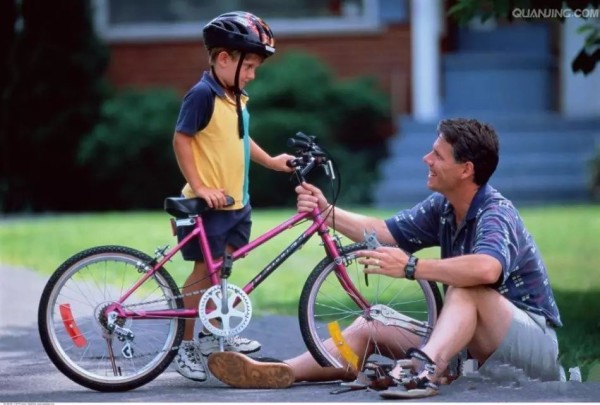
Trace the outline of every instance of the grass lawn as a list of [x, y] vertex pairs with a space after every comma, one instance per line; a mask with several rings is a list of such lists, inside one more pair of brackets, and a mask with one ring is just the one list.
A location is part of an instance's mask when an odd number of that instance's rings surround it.
[[[555, 207], [523, 208], [521, 213], [530, 231], [534, 236], [546, 262], [564, 325], [558, 330], [562, 363], [566, 369], [575, 365], [582, 366], [584, 379], [591, 364], [600, 361], [600, 278], [600, 258], [597, 252], [600, 245], [600, 206]], [[114, 213], [21, 217], [0, 219], [0, 262], [32, 269], [48, 276], [67, 258], [79, 251], [93, 246], [113, 244], [130, 246], [152, 255], [157, 246], [175, 245], [176, 239], [171, 234], [168, 214], [160, 212], [136, 212], [132, 213]], [[252, 294], [253, 306], [257, 312], [296, 315], [300, 291], [308, 274], [325, 255], [317, 239], [313, 239], [293, 256]], [[232, 279], [233, 284], [243, 285], [297, 236], [301, 229], [293, 229], [235, 264]], [[293, 209], [285, 210], [255, 210], [253, 214], [253, 236], [255, 237], [292, 214]], [[180, 285], [184, 282], [191, 266], [178, 256], [166, 267]], [[381, 217], [389, 217], [394, 211], [358, 210]], [[438, 257], [437, 249], [430, 249], [419, 256]]]

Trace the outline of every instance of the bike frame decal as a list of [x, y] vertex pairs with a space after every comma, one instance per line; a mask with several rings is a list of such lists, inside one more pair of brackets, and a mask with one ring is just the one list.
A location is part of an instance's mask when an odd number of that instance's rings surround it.
[[60, 304], [59, 309], [62, 320], [66, 330], [71, 338], [76, 347], [84, 348], [87, 344], [87, 340], [78, 327], [74, 320], [70, 306], [70, 304]]

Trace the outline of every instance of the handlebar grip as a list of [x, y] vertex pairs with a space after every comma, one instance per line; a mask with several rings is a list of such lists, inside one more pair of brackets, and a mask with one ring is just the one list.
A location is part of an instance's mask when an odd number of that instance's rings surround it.
[[310, 142], [314, 141], [315, 137], [314, 136], [312, 137], [303, 133], [304, 132], [297, 132], [296, 135], [296, 137], [301, 139], [305, 141], [306, 142], [310, 143]]
[[308, 149], [310, 148], [310, 144], [307, 142], [299, 140], [293, 138], [289, 138], [287, 142], [287, 146], [290, 147], [298, 147], [306, 149]]

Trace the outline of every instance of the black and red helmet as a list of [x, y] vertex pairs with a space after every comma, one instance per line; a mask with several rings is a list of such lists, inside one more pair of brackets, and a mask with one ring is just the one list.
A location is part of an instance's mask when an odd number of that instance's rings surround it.
[[275, 53], [274, 38], [272, 31], [266, 23], [260, 18], [251, 13], [242, 11], [236, 11], [227, 13], [220, 15], [209, 22], [203, 29], [203, 37], [206, 48], [209, 49], [220, 47], [233, 50], [237, 50], [246, 53], [255, 53], [267, 58]]

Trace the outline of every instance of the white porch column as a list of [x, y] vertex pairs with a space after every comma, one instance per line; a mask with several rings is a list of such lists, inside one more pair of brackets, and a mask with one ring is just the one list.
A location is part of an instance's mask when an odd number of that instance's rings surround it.
[[579, 52], [584, 42], [585, 35], [577, 33], [577, 29], [582, 25], [593, 20], [586, 20], [572, 16], [565, 19], [561, 26], [560, 82], [561, 89], [560, 98], [560, 106], [562, 114], [567, 117], [596, 117], [600, 116], [600, 64], [597, 64], [594, 70], [586, 76], [581, 72], [575, 73], [572, 71], [571, 64], [573, 60]]
[[439, 41], [441, 28], [441, 15], [442, 9], [441, 0], [411, 0], [411, 46], [412, 70], [411, 75], [413, 116], [416, 120], [425, 121], [437, 119], [440, 113], [440, 78], [441, 74]]

